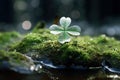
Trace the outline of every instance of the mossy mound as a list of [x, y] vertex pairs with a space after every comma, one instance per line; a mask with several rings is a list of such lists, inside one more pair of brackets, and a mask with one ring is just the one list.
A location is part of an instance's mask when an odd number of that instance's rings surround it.
[[[27, 34], [24, 38], [20, 43], [17, 43], [12, 46], [11, 50], [15, 50], [14, 49], [19, 52], [26, 53], [36, 50], [35, 49], [34, 47], [37, 47], [35, 46], [43, 42], [51, 40], [58, 39], [56, 37], [51, 34], [50, 34], [48, 29], [41, 29], [43, 30], [39, 30], [36, 34], [36, 32]], [[51, 36], [52, 36], [52, 37], [51, 38]]]
[[18, 32], [13, 31], [11, 32], [0, 32], [0, 49], [4, 49], [10, 44], [14, 43], [14, 42], [18, 41], [18, 37], [20, 40], [21, 36]]
[[11, 49], [11, 50], [15, 50], [19, 52], [28, 54], [34, 59], [39, 59], [44, 56], [51, 60], [55, 65], [65, 65], [67, 66], [72, 65], [76, 65], [91, 66], [100, 66], [103, 59], [107, 59], [108, 61], [112, 62], [112, 65], [115, 66], [117, 65], [117, 67], [120, 60], [120, 41], [117, 40], [113, 38], [107, 37], [105, 35], [97, 36], [99, 37], [81, 36], [77, 37], [72, 39], [71, 42], [63, 44], [61, 44], [57, 41], [57, 37], [51, 34], [50, 34], [48, 29], [40, 29], [42, 30], [38, 30], [38, 32], [31, 33], [25, 36], [25, 37], [21, 42], [14, 45]]

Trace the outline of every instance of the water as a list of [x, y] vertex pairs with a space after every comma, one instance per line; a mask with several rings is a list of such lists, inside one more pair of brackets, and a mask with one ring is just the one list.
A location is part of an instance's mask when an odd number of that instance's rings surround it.
[[119, 74], [118, 76], [117, 74], [105, 73], [101, 68], [99, 69], [95, 69], [83, 71], [75, 70], [56, 70], [48, 69], [50, 70], [46, 69], [42, 69], [44, 70], [40, 73], [28, 74], [22, 74], [9, 70], [0, 70], [0, 80], [120, 80]]

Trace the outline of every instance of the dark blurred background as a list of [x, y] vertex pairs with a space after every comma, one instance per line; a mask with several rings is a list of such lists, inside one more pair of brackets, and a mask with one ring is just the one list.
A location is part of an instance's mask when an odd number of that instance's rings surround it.
[[72, 18], [73, 23], [71, 24], [77, 24], [81, 26], [82, 30], [82, 34], [88, 34], [92, 35], [103, 34], [103, 33], [108, 35], [111, 36], [119, 36], [120, 34], [120, 0], [0, 0], [0, 31], [17, 30], [21, 32], [23, 32], [32, 28], [38, 23], [38, 22], [43, 21], [48, 24], [46, 25], [48, 26], [54, 23], [57, 23], [60, 17], [64, 16], [68, 17], [68, 16]]

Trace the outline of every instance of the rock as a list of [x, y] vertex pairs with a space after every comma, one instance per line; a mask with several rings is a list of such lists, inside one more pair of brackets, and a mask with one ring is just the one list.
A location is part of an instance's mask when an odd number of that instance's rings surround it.
[[35, 66], [32, 59], [29, 57], [18, 52], [14, 52], [16, 51], [12, 52], [0, 51], [0, 69], [9, 69], [14, 71], [17, 72], [24, 74], [29, 74], [33, 73], [33, 70], [31, 70], [31, 67]]

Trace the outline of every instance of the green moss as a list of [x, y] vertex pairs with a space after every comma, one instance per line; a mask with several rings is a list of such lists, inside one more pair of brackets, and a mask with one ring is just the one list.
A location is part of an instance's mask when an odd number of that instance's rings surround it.
[[51, 40], [55, 38], [51, 37], [53, 35], [46, 33], [48, 32], [41, 32], [39, 29], [39, 33], [30, 33], [24, 37], [24, 39], [19, 43], [14, 44], [13, 46], [14, 47], [10, 49], [12, 50], [17, 49], [15, 50], [20, 52], [25, 53], [36, 50], [37, 48], [36, 49], [33, 47], [37, 47], [38, 44], [39, 46], [39, 44], [48, 40]]
[[32, 31], [33, 32], [37, 32], [41, 29], [45, 28], [45, 22], [41, 21], [42, 22], [38, 22]]
[[34, 64], [33, 63], [29, 58], [22, 54], [18, 52], [12, 51], [9, 52], [1, 50], [0, 53], [0, 62], [5, 61], [6, 61], [12, 66], [17, 66], [22, 67], [20, 66], [31, 67], [29, 66]]
[[12, 31], [14, 32], [0, 32], [0, 48], [3, 49], [7, 47], [8, 45], [13, 43], [19, 40], [17, 39], [22, 37], [21, 36], [18, 32]]
[[[11, 50], [15, 50], [22, 53], [30, 54], [31, 57], [35, 59], [41, 58], [41, 56], [45, 56], [52, 60], [55, 64], [59, 64], [70, 65], [76, 65], [93, 66], [97, 66], [101, 65], [102, 60], [105, 59], [106, 59], [113, 63], [114, 62], [118, 60], [120, 61], [120, 56], [119, 58], [120, 52], [120, 41], [117, 40], [113, 38], [108, 37], [104, 35], [98, 36], [99, 37], [82, 36], [77, 37], [72, 39], [71, 42], [63, 44], [61, 44], [57, 41], [57, 37], [51, 34], [50, 33], [48, 29], [41, 29], [37, 32], [31, 33], [27, 35], [26, 36], [21, 42], [15, 45], [14, 46]], [[117, 66], [115, 65], [118, 64], [118, 62], [117, 62], [111, 65]]]

